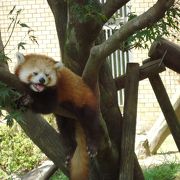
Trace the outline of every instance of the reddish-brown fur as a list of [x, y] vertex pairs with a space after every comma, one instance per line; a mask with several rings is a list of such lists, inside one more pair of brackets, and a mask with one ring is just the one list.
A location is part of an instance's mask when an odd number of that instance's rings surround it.
[[58, 87], [58, 92], [60, 92], [58, 95], [58, 101], [62, 102], [67, 101], [73, 102], [74, 104], [80, 108], [86, 105], [90, 106], [91, 108], [96, 110], [97, 108], [97, 103], [96, 98], [94, 94], [87, 85], [83, 82], [82, 78], [75, 74], [73, 72], [66, 68], [61, 68], [61, 69], [58, 73], [58, 77], [59, 81], [57, 85]]
[[[77, 75], [65, 67], [62, 67], [57, 70], [57, 74], [58, 80], [56, 85], [57, 95], [57, 100], [58, 104], [69, 103], [74, 106], [79, 110], [83, 109], [85, 107], [86, 110], [90, 109], [90, 111], [85, 111], [85, 116], [87, 118], [82, 121], [88, 121], [85, 127], [87, 128], [92, 121], [93, 125], [97, 123], [93, 123], [96, 119], [97, 109], [97, 102], [96, 97], [94, 93], [84, 82], [81, 77]], [[72, 158], [70, 166], [71, 174], [71, 180], [88, 180], [89, 166], [88, 168], [89, 162], [89, 157], [87, 151], [87, 141], [86, 137], [87, 135], [84, 131], [81, 122], [77, 121], [75, 124], [75, 131], [76, 137], [77, 147]], [[46, 66], [50, 67], [54, 66], [55, 62], [53, 59], [43, 55], [34, 54], [30, 54], [25, 56], [25, 62], [17, 66], [15, 72], [18, 77], [21, 69], [22, 68], [28, 68], [34, 65], [36, 62], [39, 69], [42, 64], [46, 64]], [[46, 107], [46, 103], [42, 102], [42, 113]], [[36, 97], [36, 104], [40, 103], [38, 97]], [[89, 112], [94, 114], [93, 116], [87, 117]], [[98, 129], [95, 127], [91, 127], [89, 131], [91, 132], [91, 129]], [[46, 99], [46, 96], [42, 98], [42, 99]], [[95, 119], [88, 119], [92, 117]], [[96, 141], [96, 139], [93, 140]]]

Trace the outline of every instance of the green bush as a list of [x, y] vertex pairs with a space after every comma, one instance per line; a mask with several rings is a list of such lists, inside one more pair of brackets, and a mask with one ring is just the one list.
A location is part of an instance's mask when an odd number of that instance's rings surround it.
[[68, 179], [59, 169], [51, 178], [50, 176], [50, 180], [68, 180]]
[[9, 174], [15, 173], [17, 174], [24, 171], [28, 171], [36, 167], [43, 158], [42, 153], [22, 131], [15, 132], [13, 129], [6, 126], [0, 126], [0, 180], [1, 178], [2, 180], [1, 176], [4, 176], [4, 174], [11, 175]]
[[180, 164], [173, 163], [169, 163], [167, 164], [163, 164], [158, 166], [152, 167], [154, 168], [149, 168], [144, 171], [145, 179], [146, 180], [171, 180], [175, 179], [177, 173], [180, 172]]

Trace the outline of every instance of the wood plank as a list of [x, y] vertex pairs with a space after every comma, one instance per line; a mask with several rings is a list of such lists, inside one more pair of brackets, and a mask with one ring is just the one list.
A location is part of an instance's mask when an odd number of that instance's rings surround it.
[[119, 180], [133, 180], [134, 176], [134, 147], [135, 143], [136, 125], [137, 105], [138, 94], [139, 74], [139, 64], [137, 63], [128, 63], [127, 68], [127, 76], [125, 88], [125, 95], [124, 116], [124, 120], [122, 124], [122, 138], [121, 143], [120, 164], [120, 169]]
[[160, 106], [166, 120], [170, 130], [172, 134], [178, 149], [180, 152], [180, 122], [177, 117], [169, 99], [168, 95], [161, 79], [159, 75], [160, 74], [158, 74], [151, 77], [149, 77], [149, 80], [153, 89]]
[[[162, 61], [161, 59], [157, 59], [157, 60], [146, 62], [148, 63], [144, 63], [141, 67], [140, 65], [139, 72], [139, 80], [143, 80], [154, 74], [159, 73], [165, 71], [165, 67], [163, 63], [160, 61]], [[115, 82], [117, 89], [118, 90], [119, 90], [125, 87], [125, 84], [127, 77], [126, 73], [125, 75], [123, 75], [119, 77], [115, 78]]]
[[150, 50], [148, 54], [151, 59], [155, 59], [160, 58], [165, 54], [163, 61], [164, 64], [169, 68], [177, 72], [178, 73], [180, 73], [180, 46], [165, 39], [161, 38], [160, 40], [154, 42], [151, 46]]

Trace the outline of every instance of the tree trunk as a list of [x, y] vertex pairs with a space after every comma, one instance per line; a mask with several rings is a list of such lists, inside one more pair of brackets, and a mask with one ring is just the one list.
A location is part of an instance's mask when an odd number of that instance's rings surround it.
[[[121, 150], [120, 146], [121, 140], [122, 124], [123, 118], [118, 105], [117, 98], [117, 88], [113, 79], [107, 62], [105, 62], [107, 56], [116, 50], [126, 41], [129, 36], [134, 34], [137, 31], [150, 26], [164, 16], [164, 14], [173, 4], [175, 0], [169, 0], [165, 2], [162, 0], [158, 0], [155, 5], [139, 16], [129, 21], [113, 34], [110, 38], [99, 45], [94, 46], [96, 40], [103, 26], [113, 14], [127, 2], [127, 0], [117, 1], [110, 1], [100, 6], [100, 5], [98, 0], [88, 1], [82, 1], [76, 0], [72, 1], [56, 0], [47, 0], [54, 15], [63, 63], [74, 72], [82, 76], [83, 80], [96, 92], [100, 110], [99, 118], [101, 123], [102, 131], [102, 140], [98, 155], [96, 159], [92, 160], [90, 168], [91, 169], [90, 180], [117, 180], [119, 175], [120, 157]], [[68, 170], [64, 166], [64, 157], [63, 148], [61, 142], [61, 138], [55, 130], [45, 122], [43, 120], [40, 116], [29, 111], [28, 111], [23, 114], [23, 121], [19, 122], [19, 123], [26, 133], [57, 166], [61, 168], [64, 173], [68, 175]], [[134, 180], [143, 180], [144, 178], [136, 156], [134, 154]], [[5, 81], [12, 86], [12, 79], [15, 77], [10, 75], [10, 82], [4, 78]], [[88, 11], [90, 7], [92, 11]], [[17, 87], [21, 87], [20, 83]], [[82, 13], [81, 16], [77, 13]], [[85, 10], [84, 14], [81, 12]]]

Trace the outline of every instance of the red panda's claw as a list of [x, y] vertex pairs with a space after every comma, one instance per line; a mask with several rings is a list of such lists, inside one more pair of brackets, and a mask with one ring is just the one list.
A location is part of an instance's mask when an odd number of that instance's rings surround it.
[[18, 109], [19, 108], [24, 107], [28, 107], [33, 101], [31, 97], [29, 96], [31, 95], [26, 95], [28, 94], [22, 96], [18, 99], [17, 99], [15, 103], [16, 103]]
[[26, 95], [22, 97], [22, 104], [25, 106], [27, 106], [33, 102], [32, 97], [31, 99], [30, 95]]
[[70, 164], [71, 156], [69, 155], [67, 155], [65, 161], [65, 167], [68, 168]]
[[87, 147], [87, 151], [90, 158], [92, 159], [96, 157], [97, 155], [97, 151], [94, 149]]

